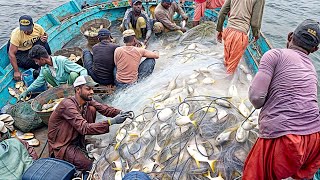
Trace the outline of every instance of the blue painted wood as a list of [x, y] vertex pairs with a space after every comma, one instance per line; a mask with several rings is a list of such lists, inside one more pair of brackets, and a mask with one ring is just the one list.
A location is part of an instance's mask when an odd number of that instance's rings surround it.
[[[102, 18], [107, 18], [112, 21], [122, 17], [129, 6], [130, 8], [128, 1], [116, 1], [112, 2], [111, 0], [87, 0], [87, 3], [92, 7], [81, 10], [81, 5], [84, 0], [72, 0], [56, 8], [42, 17], [36, 22], [42, 26], [49, 35], [48, 41], [53, 52], [54, 52], [60, 49], [71, 40], [80, 34], [80, 27], [86, 22], [93, 19]], [[8, 87], [13, 87], [15, 82], [13, 79], [13, 70], [8, 57], [6, 44], [0, 48], [0, 108], [1, 108], [8, 103], [12, 104], [16, 103], [16, 99], [10, 96], [8, 92]], [[246, 50], [244, 57], [252, 72], [257, 72], [257, 65], [260, 59], [261, 55], [271, 48], [270, 44], [263, 35], [256, 43], [251, 43]], [[218, 10], [206, 10], [204, 14], [212, 20], [216, 22], [218, 14]], [[193, 8], [191, 2], [187, 2], [185, 9], [191, 18], [193, 15]], [[149, 6], [157, 4], [154, 2], [149, 2]], [[252, 38], [250, 35], [250, 41]]]

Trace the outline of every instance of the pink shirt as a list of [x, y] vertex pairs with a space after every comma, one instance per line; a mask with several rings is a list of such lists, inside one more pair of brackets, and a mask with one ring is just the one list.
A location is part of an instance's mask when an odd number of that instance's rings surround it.
[[286, 49], [273, 49], [264, 54], [260, 62], [259, 70], [254, 78], [249, 91], [249, 99], [256, 108], [262, 107], [259, 118], [260, 138], [276, 138], [281, 136], [290, 134], [301, 135], [306, 135], [318, 132], [320, 131], [320, 122], [319, 109], [317, 99], [317, 75], [310, 58], [304, 53], [298, 50]]
[[128, 83], [128, 84], [136, 82], [138, 78], [138, 69], [140, 64], [141, 58], [146, 56], [147, 50], [140, 48], [132, 46], [121, 46], [123, 47], [118, 47], [115, 51], [114, 55], [114, 59], [117, 70], [116, 76], [116, 80], [122, 83]]

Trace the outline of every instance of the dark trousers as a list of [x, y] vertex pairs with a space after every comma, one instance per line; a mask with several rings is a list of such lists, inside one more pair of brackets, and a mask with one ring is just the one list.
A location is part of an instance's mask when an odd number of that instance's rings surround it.
[[93, 70], [93, 56], [89, 50], [85, 49], [83, 52], [83, 65], [86, 70], [87, 68], [88, 73], [92, 78], [94, 81], [102, 85], [107, 85], [114, 84], [114, 79], [112, 82], [103, 80], [98, 78], [95, 74]]
[[[139, 65], [138, 72], [138, 82], [152, 74], [152, 73], [154, 69], [155, 63], [155, 59], [153, 58], [147, 58]], [[124, 88], [130, 85], [131, 84], [125, 83], [120, 82], [116, 80], [115, 79], [115, 83], [118, 89], [119, 88]], [[114, 71], [114, 75], [116, 78], [116, 67]]]
[[[20, 67], [26, 69], [32, 68], [35, 69], [39, 69], [40, 67], [33, 61], [35, 60], [30, 59], [28, 56], [30, 49], [29, 50], [23, 51], [18, 50], [16, 54], [17, 63], [18, 67]], [[46, 43], [42, 42], [40, 39], [34, 43], [33, 46], [38, 44], [44, 46], [47, 51], [50, 56], [51, 54], [51, 50], [49, 45], [46, 41]], [[9, 39], [7, 46], [7, 52], [9, 52], [10, 41]]]

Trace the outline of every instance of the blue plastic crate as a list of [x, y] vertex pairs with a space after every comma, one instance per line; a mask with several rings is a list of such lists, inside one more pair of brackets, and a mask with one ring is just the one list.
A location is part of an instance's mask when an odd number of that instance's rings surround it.
[[[33, 77], [33, 73], [34, 69], [31, 68], [27, 70], [22, 73], [23, 74], [23, 78], [22, 78], [27, 87], [28, 87], [36, 80]], [[46, 90], [47, 90], [47, 86], [45, 83], [44, 85], [34, 90], [34, 92], [42, 92]]]

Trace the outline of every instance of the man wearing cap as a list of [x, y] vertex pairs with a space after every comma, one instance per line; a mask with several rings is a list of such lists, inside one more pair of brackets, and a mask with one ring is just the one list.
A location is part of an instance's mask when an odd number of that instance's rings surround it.
[[[64, 99], [53, 112], [48, 122], [48, 132], [49, 154], [50, 156], [67, 161], [75, 165], [78, 170], [87, 171], [91, 169], [93, 160], [88, 158], [85, 147], [85, 135], [95, 135], [107, 133], [109, 132], [109, 126], [123, 123], [126, 119], [131, 117], [130, 112], [123, 112], [118, 109], [96, 102], [93, 98], [93, 87], [99, 85], [89, 76], [79, 76], [75, 81], [73, 85], [75, 90], [75, 95]], [[99, 122], [95, 122], [96, 118], [96, 111], [107, 117], [113, 117], [113, 118]]]
[[[150, 75], [153, 71], [155, 64], [155, 59], [159, 59], [159, 53], [155, 52], [149, 51], [143, 48], [135, 47], [139, 42], [135, 36], [135, 32], [131, 29], [130, 29], [123, 32], [123, 35], [125, 46], [120, 47], [115, 50], [114, 59], [116, 67], [116, 80], [115, 82], [117, 87], [121, 88], [134, 83], [138, 80], [140, 80]], [[141, 61], [141, 57], [147, 57], [142, 62]]]
[[259, 117], [259, 137], [248, 156], [246, 160], [242, 180], [248, 180], [257, 179], [261, 180], [280, 179], [285, 179], [289, 177], [296, 179], [311, 179], [315, 173], [320, 167], [320, 118], [319, 109], [317, 101], [317, 74], [311, 60], [308, 55], [318, 50], [320, 39], [320, 28], [318, 23], [313, 20], [307, 19], [300, 24], [294, 31], [288, 34], [287, 49], [274, 49], [267, 52], [263, 56], [259, 65], [259, 71], [255, 76], [249, 91], [249, 98], [256, 109], [262, 108]]
[[132, 8], [127, 9], [127, 11], [126, 11], [121, 25], [121, 29], [125, 30], [129, 29], [133, 29], [135, 31], [136, 37], [136, 38], [140, 39], [142, 38], [144, 39], [144, 43], [147, 44], [152, 32], [151, 22], [149, 17], [147, 13], [143, 10], [142, 5], [142, 0], [132, 0]]
[[98, 39], [101, 42], [93, 46], [92, 50], [93, 54], [88, 50], [84, 50], [83, 56], [84, 58], [84, 66], [88, 71], [89, 75], [93, 78], [95, 82], [97, 82], [102, 85], [109, 85], [114, 84], [114, 80], [115, 80], [113, 73], [115, 67], [114, 58], [114, 53], [115, 49], [119, 46], [111, 42], [111, 34], [109, 30], [105, 29], [101, 29], [98, 33]]
[[[18, 67], [22, 68], [27, 69], [31, 68], [36, 69], [37, 75], [40, 67], [32, 60], [28, 58], [29, 51], [34, 45], [39, 44], [45, 47], [49, 54], [52, 54], [48, 43], [47, 42], [48, 37], [43, 28], [39, 25], [33, 22], [32, 18], [28, 15], [24, 15], [19, 18], [19, 22], [20, 26], [13, 30], [9, 41], [7, 47], [9, 58], [13, 68], [14, 72], [14, 80], [21, 80], [21, 73]], [[34, 77], [37, 77], [36, 73], [34, 73]]]
[[208, 9], [213, 9], [218, 8], [223, 6], [225, 0], [195, 0], [195, 8], [194, 12], [193, 25], [194, 27], [198, 25], [199, 25], [200, 21], [201, 18], [204, 17], [205, 10]]
[[182, 20], [188, 21], [188, 17], [185, 13], [180, 6], [176, 5], [178, 4], [172, 1], [174, 0], [162, 0], [161, 3], [158, 4], [155, 10], [155, 17], [157, 21], [154, 25], [153, 30], [156, 34], [160, 34], [163, 32], [174, 31], [179, 30], [183, 32], [186, 32], [186, 29], [187, 28], [176, 25], [174, 21], [173, 22], [173, 17], [175, 13], [175, 12], [182, 16]]
[[[234, 73], [249, 43], [247, 34], [250, 30], [250, 25], [255, 42], [259, 39], [262, 20], [263, 10], [264, 10], [265, 0], [226, 0], [219, 13], [217, 25], [216, 30], [218, 31], [217, 36], [217, 40], [221, 43], [224, 39], [224, 64], [227, 70], [227, 73], [232, 74]], [[229, 13], [228, 22], [227, 28], [223, 30], [224, 20]]]
[[19, 98], [25, 98], [28, 93], [42, 86], [46, 83], [48, 83], [54, 87], [58, 86], [62, 84], [72, 84], [79, 75], [87, 75], [87, 70], [81, 66], [76, 63], [71, 61], [67, 58], [63, 56], [50, 56], [44, 47], [40, 45], [36, 45], [32, 47], [29, 53], [29, 59], [33, 60], [36, 64], [40, 66], [41, 68], [39, 75], [35, 81], [27, 88], [27, 90], [22, 93]]

